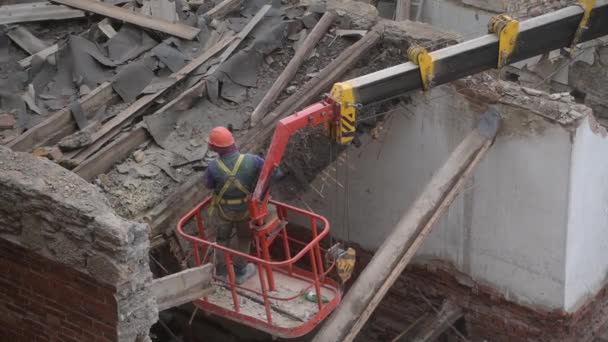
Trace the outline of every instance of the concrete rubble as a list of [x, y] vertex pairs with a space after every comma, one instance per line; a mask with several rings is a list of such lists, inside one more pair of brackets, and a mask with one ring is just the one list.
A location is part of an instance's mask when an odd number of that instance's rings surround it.
[[148, 264], [149, 242], [145, 225], [124, 219], [115, 214], [104, 195], [94, 186], [52, 162], [24, 153], [16, 153], [5, 147], [0, 147], [0, 201], [2, 205], [0, 223], [0, 236], [24, 247], [33, 253], [62, 263], [116, 289], [115, 298], [118, 310], [117, 332], [119, 341], [134, 341], [146, 337], [151, 326], [157, 319], [156, 304], [148, 288], [152, 276]]

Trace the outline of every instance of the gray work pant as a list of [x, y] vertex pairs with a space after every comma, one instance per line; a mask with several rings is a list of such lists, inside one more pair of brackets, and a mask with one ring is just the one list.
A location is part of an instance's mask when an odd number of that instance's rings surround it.
[[[221, 214], [216, 212], [212, 219], [214, 228], [217, 229], [217, 243], [221, 245], [238, 251], [245, 254], [249, 254], [250, 252], [251, 240], [252, 238], [249, 226], [249, 218], [237, 221], [233, 221], [223, 218]], [[216, 250], [215, 255], [215, 263], [217, 272], [224, 276], [226, 270], [224, 254], [222, 251]], [[234, 269], [237, 275], [242, 271], [247, 264], [247, 260], [239, 257], [234, 257], [233, 259]]]

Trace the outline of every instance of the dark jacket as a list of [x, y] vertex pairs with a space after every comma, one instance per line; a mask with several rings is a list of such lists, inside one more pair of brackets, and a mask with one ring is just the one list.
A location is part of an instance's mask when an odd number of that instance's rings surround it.
[[[256, 185], [261, 170], [264, 163], [264, 159], [254, 154], [246, 154], [236, 175], [236, 177], [240, 182], [249, 192], [253, 192]], [[228, 179], [228, 175], [220, 168], [215, 159], [209, 163], [204, 175], [205, 186], [214, 191], [214, 195], [219, 193]], [[227, 153], [218, 157], [229, 170], [233, 170], [238, 159], [241, 153], [236, 151]], [[238, 199], [246, 197], [246, 194], [233, 184], [232, 184], [224, 194], [223, 199]], [[222, 205], [223, 210], [238, 211], [246, 211], [247, 207], [246, 202], [242, 204], [234, 205]], [[276, 168], [272, 178], [281, 178], [281, 172]]]

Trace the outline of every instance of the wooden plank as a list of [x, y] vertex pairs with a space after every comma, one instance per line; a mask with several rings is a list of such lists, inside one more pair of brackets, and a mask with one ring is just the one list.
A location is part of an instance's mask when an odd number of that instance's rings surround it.
[[112, 142], [77, 166], [73, 171], [75, 173], [79, 175], [86, 180], [89, 181], [93, 180], [96, 176], [109, 170], [112, 166], [115, 163], [125, 159], [142, 144], [148, 141], [148, 134], [146, 129], [140, 126], [134, 129], [127, 135]]
[[212, 75], [232, 54], [249, 34], [258, 23], [264, 18], [265, 14], [269, 11], [272, 6], [270, 5], [264, 5], [241, 31], [237, 34], [236, 38], [225, 51], [221, 54], [219, 63], [212, 67], [206, 74]]
[[315, 336], [312, 342], [353, 341], [356, 336], [382, 299], [400, 275], [428, 235], [435, 222], [440, 218], [463, 188], [466, 182], [490, 147], [499, 127], [500, 115], [493, 110], [483, 115], [477, 128], [467, 135], [433, 177], [418, 198], [397, 224], [394, 230], [381, 245], [370, 262], [357, 279], [343, 299], [340, 305]]
[[251, 126], [254, 126], [267, 113], [271, 106], [277, 99], [290, 82], [295, 76], [298, 70], [333, 23], [337, 15], [333, 12], [326, 12], [315, 26], [293, 57], [269, 90], [251, 114]]
[[47, 48], [38, 52], [31, 56], [27, 57], [23, 59], [18, 62], [19, 65], [24, 68], [28, 68], [31, 64], [32, 60], [34, 56], [38, 56], [43, 60], [50, 56], [54, 54], [59, 50], [59, 46], [56, 44], [52, 45]]
[[225, 0], [211, 9], [205, 14], [211, 18], [218, 19], [224, 16], [232, 11], [237, 9], [242, 1], [240, 0]]
[[102, 126], [101, 129], [94, 133], [92, 137], [94, 143], [86, 148], [79, 152], [76, 158], [76, 162], [83, 162], [119, 133], [124, 124], [131, 120], [141, 116], [146, 109], [157, 99], [159, 98], [175, 85], [182, 80], [189, 74], [205, 62], [223, 49], [235, 39], [234, 35], [223, 39], [218, 43], [193, 60], [177, 72], [169, 76], [172, 82], [170, 86], [153, 94], [145, 95], [137, 100]]
[[133, 12], [127, 9], [100, 2], [88, 0], [51, 0], [51, 1], [88, 11], [140, 26], [173, 35], [185, 39], [192, 40], [197, 36], [200, 30], [190, 26], [179, 23], [173, 23], [160, 19]]
[[48, 45], [39, 39], [23, 26], [18, 26], [10, 30], [9, 30], [7, 34], [9, 38], [24, 50], [31, 55], [39, 52], [49, 47]]
[[50, 20], [59, 20], [83, 17], [85, 16], [84, 12], [79, 10], [75, 10], [65, 6], [54, 5], [48, 2], [37, 2], [33, 3], [29, 3], [12, 5], [4, 5], [0, 6], [0, 24], [8, 24], [28, 22]]
[[437, 340], [437, 338], [453, 325], [456, 321], [462, 317], [463, 313], [462, 308], [449, 301], [444, 301], [439, 311], [426, 322], [423, 323], [417, 333], [410, 338], [404, 339], [402, 341], [423, 342], [432, 342]]
[[[363, 38], [345, 50], [327, 66], [317, 76], [310, 80], [297, 92], [286, 100], [262, 120], [260, 124], [252, 129], [239, 142], [242, 152], [254, 152], [262, 146], [264, 142], [273, 132], [276, 122], [284, 116], [289, 115], [314, 101], [350, 69], [374, 46], [380, 41], [381, 34], [376, 30], [372, 30]], [[160, 203], [143, 215], [143, 219], [150, 224], [152, 236], [163, 233], [168, 229], [174, 229], [174, 221], [201, 201], [209, 193], [200, 180], [200, 175], [192, 177], [180, 185], [177, 190]]]
[[395, 16], [395, 20], [398, 21], [410, 20], [410, 16], [411, 2], [410, 0], [397, 0], [396, 5]]
[[[20, 151], [27, 152], [32, 151], [35, 147], [42, 146], [49, 141], [49, 139], [54, 133], [62, 130], [68, 127], [74, 126], [73, 131], [75, 131], [75, 122], [72, 117], [71, 112], [67, 107], [49, 116], [46, 120], [31, 128], [6, 145], [16, 151]], [[106, 103], [112, 98], [113, 92], [112, 87], [110, 82], [105, 82], [94, 89], [88, 94], [80, 99], [79, 102], [84, 111], [94, 111]]]
[[159, 311], [165, 310], [177, 306], [199, 299], [213, 292], [212, 281], [213, 264], [206, 264], [205, 265], [189, 269], [157, 279], [152, 280], [151, 291], [156, 298]]
[[100, 31], [105, 34], [107, 38], [111, 38], [115, 36], [117, 33], [113, 27], [111, 25], [110, 21], [107, 17], [106, 19], [104, 19], [100, 22], [97, 25]]

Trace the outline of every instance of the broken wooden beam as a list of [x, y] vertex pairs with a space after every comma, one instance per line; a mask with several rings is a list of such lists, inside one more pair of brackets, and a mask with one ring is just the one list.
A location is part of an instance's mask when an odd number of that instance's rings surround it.
[[[144, 125], [140, 125], [127, 134], [117, 139], [98, 151], [82, 162], [73, 171], [86, 180], [91, 181], [98, 175], [106, 172], [111, 169], [113, 165], [127, 158], [130, 154], [136, 150], [138, 146], [148, 141], [149, 135]], [[204, 93], [206, 93], [205, 88], [206, 83], [204, 80], [199, 82], [162, 107], [151, 115], [157, 114], [171, 110], [185, 110], [195, 101], [201, 98]]]
[[493, 109], [483, 115], [476, 129], [469, 133], [453, 152], [427, 185], [418, 198], [397, 224], [393, 231], [378, 249], [371, 260], [346, 294], [340, 305], [330, 317], [314, 338], [312, 342], [353, 341], [365, 323], [410, 261], [430, 232], [434, 224], [448, 208], [455, 198], [462, 190], [466, 182], [490, 147], [497, 133], [500, 122], [500, 115]]
[[[297, 92], [284, 101], [277, 109], [268, 115], [242, 139], [238, 139], [242, 152], [252, 152], [261, 147], [266, 139], [272, 134], [276, 122], [284, 116], [289, 115], [318, 99], [320, 94], [328, 89], [351, 68], [374, 46], [380, 41], [381, 34], [376, 30], [372, 30], [363, 38], [345, 50], [327, 66], [317, 76], [310, 80]], [[174, 221], [204, 199], [209, 193], [204, 187], [199, 175], [192, 177], [182, 184], [171, 194], [153, 208], [143, 215], [143, 219], [150, 224], [152, 236], [163, 233], [168, 229], [174, 229]]]
[[91, 12], [104, 16], [127, 22], [132, 24], [173, 35], [185, 39], [192, 40], [200, 33], [200, 29], [179, 23], [172, 23], [168, 21], [136, 13], [124, 8], [115, 6], [101, 2], [90, 0], [52, 0], [50, 1]]
[[241, 0], [225, 0], [215, 6], [206, 13], [204, 14], [207, 16], [214, 19], [218, 19], [237, 9], [241, 5]]
[[[39, 57], [41, 60], [45, 60], [49, 57], [49, 62], [54, 65], [55, 64], [55, 60], [53, 55], [58, 52], [59, 48], [59, 44], [54, 44], [44, 49], [39, 51], [31, 56], [29, 56], [19, 61], [18, 63], [21, 67], [25, 69], [30, 67], [32, 61], [35, 56]], [[104, 33], [108, 38], [112, 38], [117, 32], [111, 27], [108, 19], [106, 18], [99, 22], [98, 25], [100, 31]], [[79, 35], [82, 36], [86, 36], [91, 30], [86, 30]], [[104, 27], [104, 29], [101, 28]]]
[[52, 20], [59, 20], [84, 17], [85, 15], [83, 11], [73, 9], [65, 6], [55, 5], [48, 2], [36, 2], [30, 3], [8, 5], [4, 5], [0, 6], [0, 25], [5, 24]]
[[35, 36], [28, 30], [22, 26], [18, 26], [14, 28], [9, 30], [7, 34], [12, 41], [24, 50], [31, 55], [35, 54], [49, 47], [45, 43]]
[[[66, 134], [76, 131], [76, 124], [72, 116], [71, 110], [67, 107], [51, 115], [46, 119], [37, 125], [31, 128], [6, 145], [15, 151], [27, 152], [31, 151], [36, 147], [46, 145], [55, 133], [60, 131]], [[111, 100], [113, 96], [113, 90], [110, 82], [105, 82], [85, 96], [78, 100], [78, 102], [84, 111], [92, 111], [96, 110]]]
[[251, 114], [251, 127], [260, 121], [290, 82], [294, 77], [301, 66], [333, 23], [337, 15], [333, 12], [326, 12], [315, 26], [293, 57], [263, 98]]
[[152, 94], [148, 94], [141, 97], [124, 110], [107, 122], [96, 132], [92, 136], [93, 143], [78, 153], [75, 159], [76, 163], [81, 163], [91, 156], [106, 144], [107, 142], [118, 134], [125, 124], [138, 117], [158, 99], [197, 68], [226, 47], [230, 43], [234, 40], [234, 36], [228, 36], [219, 42], [199, 56], [195, 58], [177, 72], [169, 76], [171, 82], [169, 86]]
[[430, 342], [433, 342], [437, 340], [441, 334], [442, 334], [453, 325], [456, 321], [462, 317], [463, 313], [462, 308], [450, 301], [446, 300], [442, 305], [435, 315], [428, 315], [426, 319], [421, 322], [416, 328], [408, 334], [392, 341]]
[[97, 176], [108, 171], [116, 163], [127, 158], [133, 152], [142, 144], [149, 140], [147, 131], [144, 127], [138, 126], [126, 135], [119, 138], [107, 145], [89, 158], [82, 162], [72, 171], [88, 181], [92, 181]]
[[213, 264], [205, 264], [205, 265], [193, 268], [187, 269], [183, 271], [153, 280], [151, 286], [152, 293], [156, 298], [158, 309], [160, 311], [184, 304], [201, 298], [207, 296], [213, 292], [212, 280]]
[[411, 1], [409, 0], [397, 0], [396, 4], [395, 13], [395, 20], [398, 21], [410, 20], [410, 15]]

